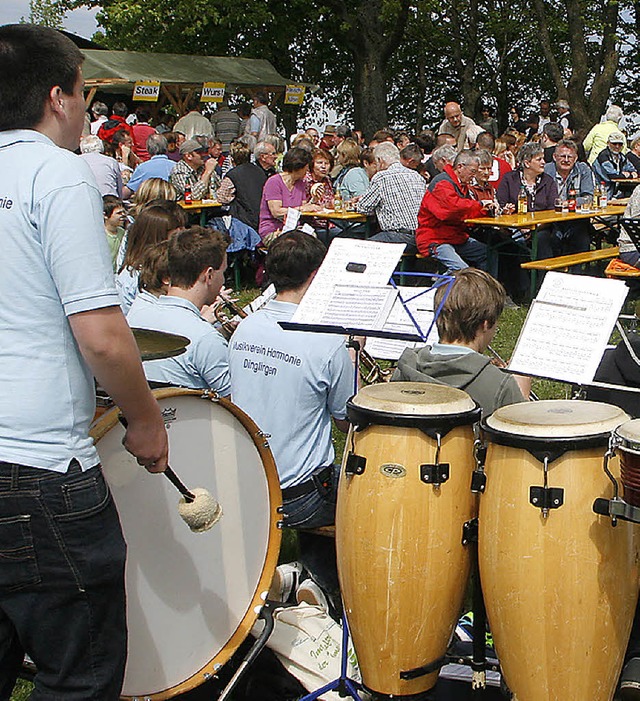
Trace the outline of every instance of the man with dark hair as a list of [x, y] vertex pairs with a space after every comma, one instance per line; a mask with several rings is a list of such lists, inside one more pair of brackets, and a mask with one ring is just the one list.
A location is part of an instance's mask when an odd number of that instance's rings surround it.
[[[231, 146], [231, 156], [235, 165], [222, 180], [217, 192], [218, 201], [222, 204], [229, 205], [231, 215], [251, 227], [257, 232], [259, 227], [259, 214], [262, 191], [267, 176], [263, 168], [251, 162], [251, 152], [248, 146], [240, 142], [234, 142]], [[267, 145], [275, 152], [273, 146]]]
[[[301, 231], [282, 234], [271, 246], [266, 259], [266, 270], [277, 291], [275, 299], [240, 322], [229, 344], [229, 361], [233, 401], [251, 416], [261, 429], [270, 435], [269, 442], [277, 466], [283, 493], [285, 526], [311, 528], [332, 524], [334, 520], [337, 477], [338, 473], [331, 436], [331, 417], [342, 430], [347, 430], [346, 402], [353, 393], [354, 369], [343, 337], [339, 335], [283, 330], [277, 322], [290, 320], [322, 262], [326, 249], [319, 240]], [[334, 594], [337, 587], [336, 571], [328, 572], [324, 556], [334, 545], [326, 538], [300, 533], [301, 559], [319, 584]]]
[[112, 108], [112, 116], [100, 126], [96, 135], [104, 141], [111, 143], [116, 132], [124, 130], [133, 137], [132, 127], [126, 121], [129, 111], [125, 103], [121, 102], [115, 102]]
[[156, 129], [149, 124], [151, 113], [151, 109], [146, 105], [141, 105], [136, 108], [135, 113], [138, 121], [132, 126], [133, 148], [134, 153], [144, 162], [149, 160], [150, 156], [147, 150], [146, 145], [148, 139], [151, 135], [156, 134]]
[[402, 165], [412, 170], [417, 170], [423, 159], [424, 154], [421, 148], [416, 144], [410, 143], [401, 150], [399, 154]]
[[563, 139], [564, 131], [561, 125], [556, 122], [548, 122], [543, 128], [540, 143], [543, 148], [544, 152], [545, 163], [553, 163], [553, 158], [557, 144]]
[[194, 200], [204, 199], [210, 194], [212, 183], [219, 183], [215, 170], [217, 164], [215, 160], [210, 158], [204, 161], [209, 148], [195, 139], [188, 139], [181, 145], [179, 150], [182, 156], [182, 160], [178, 162], [172, 170], [170, 176], [170, 181], [176, 189], [180, 199], [184, 199], [187, 186], [191, 189], [191, 195]]
[[484, 415], [488, 416], [501, 406], [524, 401], [530, 390], [530, 378], [511, 376], [492, 364], [489, 357], [483, 355], [496, 333], [498, 320], [503, 310], [506, 296], [503, 286], [486, 272], [470, 268], [456, 272], [456, 278], [448, 295], [446, 286], [440, 287], [436, 293], [434, 303], [437, 309], [444, 299], [444, 304], [436, 322], [440, 341], [418, 350], [408, 349], [403, 352], [391, 381], [429, 382], [448, 385], [464, 390], [482, 407]]
[[165, 136], [154, 132], [147, 138], [146, 149], [150, 159], [142, 163], [137, 166], [124, 189], [124, 195], [125, 199], [130, 198], [138, 189], [143, 182], [151, 178], [161, 178], [169, 183], [171, 174], [176, 166], [174, 162], [168, 158], [167, 152], [168, 148], [168, 142]]
[[0, 326], [3, 336], [0, 388], [0, 488], [1, 499], [0, 552], [4, 553], [0, 583], [0, 695], [8, 699], [25, 651], [37, 665], [33, 699], [119, 699], [127, 656], [124, 576], [125, 546], [115, 505], [102, 475], [89, 427], [95, 411], [94, 374], [128, 420], [124, 444], [150, 472], [166, 469], [169, 448], [161, 414], [144, 378], [135, 341], [121, 313], [103, 227], [102, 200], [88, 165], [72, 153], [78, 146], [84, 123], [82, 55], [73, 43], [55, 30], [27, 24], [0, 26], [0, 230], [5, 268], [0, 279]]
[[103, 204], [104, 226], [114, 273], [118, 272], [116, 262], [119, 249], [126, 232], [125, 229], [127, 214], [122, 200], [118, 197], [111, 195], [103, 195]]
[[168, 264], [170, 281], [166, 295], [159, 298], [156, 304], [130, 310], [127, 319], [131, 326], [167, 332], [184, 336], [190, 339], [186, 352], [176, 357], [159, 360], [146, 361], [143, 366], [149, 381], [197, 389], [213, 389], [223, 397], [231, 393], [227, 357], [227, 342], [211, 323], [202, 317], [201, 310], [215, 302], [224, 283], [224, 275], [227, 265], [226, 250], [230, 242], [229, 236], [214, 229], [195, 226], [188, 229], [179, 230], [170, 237], [168, 245]]
[[216, 112], [211, 116], [211, 122], [214, 136], [221, 141], [222, 149], [222, 155], [227, 156], [232, 142], [241, 135], [241, 118], [236, 112], [232, 112], [229, 107], [228, 101], [225, 99], [218, 104]]

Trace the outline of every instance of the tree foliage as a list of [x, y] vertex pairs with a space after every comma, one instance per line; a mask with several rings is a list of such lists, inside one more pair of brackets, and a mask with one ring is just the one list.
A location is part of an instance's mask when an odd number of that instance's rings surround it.
[[[100, 6], [98, 20], [105, 31], [100, 39], [107, 48], [267, 58], [284, 76], [320, 85], [324, 101], [368, 133], [387, 124], [417, 129], [440, 121], [445, 100], [460, 100], [469, 115], [477, 114], [482, 102], [493, 105], [503, 128], [512, 103], [532, 110], [541, 97], [568, 99], [580, 125], [586, 127], [596, 122], [612, 96], [626, 107], [635, 107], [640, 98], [628, 81], [636, 74], [640, 59], [637, 39], [640, 28], [640, 0], [412, 0], [288, 0], [120, 0], [61, 0], [68, 4]], [[294, 109], [282, 108], [285, 115], [293, 117]], [[56, 0], [31, 0], [44, 3]]]
[[62, 29], [64, 20], [66, 13], [66, 8], [60, 0], [30, 0], [29, 5], [29, 13], [28, 22], [56, 29]]

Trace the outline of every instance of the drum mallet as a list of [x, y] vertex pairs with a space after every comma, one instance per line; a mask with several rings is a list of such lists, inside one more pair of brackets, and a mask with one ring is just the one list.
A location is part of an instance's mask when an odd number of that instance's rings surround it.
[[[182, 496], [178, 504], [178, 511], [181, 517], [193, 532], [200, 533], [208, 530], [222, 517], [222, 509], [220, 505], [208, 490], [199, 487], [189, 490], [175, 473], [170, 466], [167, 466], [163, 473], [168, 480], [175, 486]], [[127, 428], [126, 418], [120, 414], [119, 419], [122, 425]]]

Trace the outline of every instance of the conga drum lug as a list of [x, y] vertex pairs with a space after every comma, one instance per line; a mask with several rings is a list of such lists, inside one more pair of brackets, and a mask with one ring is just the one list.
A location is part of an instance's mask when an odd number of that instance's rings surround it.
[[462, 545], [467, 545], [478, 542], [478, 518], [474, 518], [465, 522], [463, 525]]
[[476, 470], [472, 473], [471, 488], [471, 492], [476, 493], [484, 493], [486, 486], [486, 474], [481, 470]]
[[366, 466], [366, 458], [362, 456], [351, 453], [350, 452], [347, 456], [345, 463], [345, 473], [348, 475], [361, 475], [364, 473]]
[[427, 484], [433, 484], [434, 486], [438, 486], [448, 481], [450, 474], [450, 465], [447, 463], [440, 463], [438, 464], [424, 464], [420, 465], [420, 477], [421, 481]]
[[530, 486], [530, 493], [529, 500], [531, 505], [544, 510], [560, 508], [564, 502], [564, 489], [560, 488], [552, 488], [541, 486]]

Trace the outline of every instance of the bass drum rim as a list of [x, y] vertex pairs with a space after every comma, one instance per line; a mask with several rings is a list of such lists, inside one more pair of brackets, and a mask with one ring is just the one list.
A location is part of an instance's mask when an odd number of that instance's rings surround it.
[[[214, 676], [229, 660], [249, 634], [265, 602], [263, 595], [267, 593], [271, 584], [277, 564], [281, 545], [282, 531], [278, 524], [282, 521], [279, 510], [282, 505], [282, 497], [278, 475], [274, 459], [265, 436], [255, 423], [244, 411], [227, 399], [219, 396], [213, 391], [182, 388], [164, 388], [151, 391], [156, 400], [182, 396], [192, 396], [218, 404], [231, 413], [243, 426], [255, 445], [264, 466], [269, 496], [271, 513], [267, 551], [261, 576], [244, 616], [224, 647], [204, 666], [182, 682], [159, 692], [144, 694], [143, 698], [155, 701], [164, 701], [182, 693], [193, 690], [209, 679], [206, 675]], [[96, 445], [118, 422], [121, 412], [116, 405], [96, 421], [89, 432]], [[140, 694], [133, 696], [121, 695], [122, 699], [140, 699]]]

